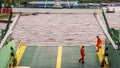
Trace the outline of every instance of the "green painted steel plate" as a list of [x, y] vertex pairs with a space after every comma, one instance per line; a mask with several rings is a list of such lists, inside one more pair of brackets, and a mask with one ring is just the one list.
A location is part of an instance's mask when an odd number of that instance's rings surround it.
[[30, 46], [32, 47], [27, 47], [26, 51], [25, 52], [21, 61], [20, 66], [30, 66], [32, 68], [55, 68], [56, 66], [57, 52], [57, 48], [59, 47], [55, 46], [57, 47], [42, 46], [38, 47], [39, 46]]
[[[30, 66], [32, 68], [56, 68], [56, 62], [57, 58], [58, 48], [57, 46], [28, 46], [27, 49], [26, 49], [21, 61], [20, 66]], [[78, 46], [63, 46], [62, 53], [62, 57], [61, 68], [89, 68], [87, 67], [92, 68], [100, 68], [100, 64], [98, 60], [98, 57], [96, 52], [96, 48], [93, 46], [86, 46], [85, 49], [85, 63], [83, 64], [78, 62], [78, 61], [80, 57], [80, 53], [79, 51], [80, 47]]]
[[62, 68], [100, 68], [100, 64], [98, 60], [98, 58], [95, 47], [93, 46], [86, 46], [85, 49], [85, 63], [83, 64], [84, 63], [79, 63], [78, 61], [80, 57], [80, 51], [79, 53], [80, 47], [75, 46], [77, 47], [74, 46], [70, 47], [72, 46], [69, 47], [65, 46], [67, 47], [63, 47], [63, 51], [62, 62]]

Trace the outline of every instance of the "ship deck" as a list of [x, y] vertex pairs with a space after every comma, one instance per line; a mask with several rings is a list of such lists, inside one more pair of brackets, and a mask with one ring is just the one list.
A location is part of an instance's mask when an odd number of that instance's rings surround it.
[[78, 61], [80, 57], [80, 53], [79, 51], [80, 47], [78, 46], [28, 46], [25, 51], [22, 58], [20, 63], [19, 66], [27, 66], [31, 68], [89, 68], [87, 67], [92, 68], [100, 68], [100, 64], [96, 50], [95, 46], [85, 46], [85, 63], [79, 63]]

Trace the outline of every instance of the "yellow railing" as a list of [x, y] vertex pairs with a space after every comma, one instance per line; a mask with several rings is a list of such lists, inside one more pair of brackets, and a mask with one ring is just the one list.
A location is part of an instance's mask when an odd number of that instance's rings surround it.
[[27, 47], [23, 44], [22, 40], [19, 40], [19, 45], [17, 50], [14, 56], [12, 56], [10, 61], [9, 68], [13, 68], [13, 66], [18, 66], [20, 62], [24, 52], [26, 48]]
[[[106, 56], [104, 56], [105, 50], [103, 46], [104, 45], [106, 44], [102, 43], [101, 46], [100, 50], [98, 51], [100, 52], [97, 52], [99, 60], [101, 66], [103, 66], [103, 68], [109, 68], [108, 57]], [[97, 50], [97, 47], [96, 48]]]
[[27, 47], [23, 44], [22, 40], [19, 40], [19, 46], [16, 53], [16, 57], [15, 55], [17, 62], [17, 66], [18, 66], [20, 62], [24, 52], [26, 48]]

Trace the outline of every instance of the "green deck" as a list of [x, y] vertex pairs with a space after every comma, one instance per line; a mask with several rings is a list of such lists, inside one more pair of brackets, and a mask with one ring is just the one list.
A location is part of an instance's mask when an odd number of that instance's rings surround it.
[[[50, 46], [52, 47], [48, 46], [28, 46], [23, 56], [21, 61], [20, 66], [30, 66], [32, 68], [56, 68], [57, 53], [58, 53], [57, 51], [58, 47], [56, 46]], [[79, 47], [77, 46], [63, 46], [62, 53], [62, 59], [61, 68], [89, 68], [87, 67], [92, 68], [100, 68], [100, 64], [99, 63], [98, 58], [95, 47], [93, 46], [86, 46], [85, 49], [85, 63], [83, 64], [78, 62], [79, 58], [80, 58]]]

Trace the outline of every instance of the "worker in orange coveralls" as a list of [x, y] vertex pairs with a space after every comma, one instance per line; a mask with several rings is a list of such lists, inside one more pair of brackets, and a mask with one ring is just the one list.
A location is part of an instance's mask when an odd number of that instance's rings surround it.
[[80, 62], [84, 63], [84, 58], [85, 54], [84, 51], [84, 47], [83, 45], [81, 49], [80, 47], [81, 58], [79, 60], [79, 64]]
[[99, 50], [101, 47], [102, 41], [100, 37], [98, 35], [97, 38], [97, 42], [96, 46], [97, 48], [97, 52], [99, 52]]

